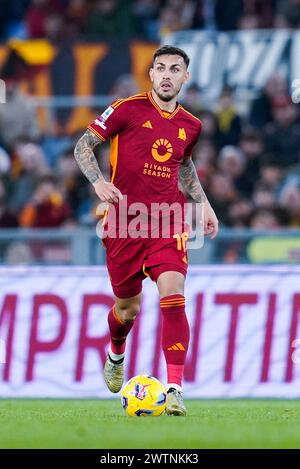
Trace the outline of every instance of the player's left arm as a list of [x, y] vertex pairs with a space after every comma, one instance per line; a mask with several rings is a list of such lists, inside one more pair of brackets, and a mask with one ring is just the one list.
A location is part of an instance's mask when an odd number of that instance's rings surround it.
[[204, 234], [206, 235], [211, 234], [211, 239], [213, 239], [217, 236], [218, 232], [218, 220], [215, 213], [208, 200], [200, 182], [196, 169], [193, 162], [191, 158], [185, 158], [181, 166], [179, 173], [179, 180], [183, 188], [192, 198], [196, 202], [204, 204]]

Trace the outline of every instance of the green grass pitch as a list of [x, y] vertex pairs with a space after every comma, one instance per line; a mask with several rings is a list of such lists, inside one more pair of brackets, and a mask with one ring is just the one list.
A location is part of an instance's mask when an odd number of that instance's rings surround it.
[[131, 418], [125, 416], [119, 400], [2, 400], [0, 402], [0, 448], [127, 448], [145, 448], [149, 449], [174, 448], [300, 448], [299, 416], [300, 412], [300, 401], [262, 400], [194, 400], [186, 401], [188, 417], [169, 417], [165, 415], [158, 417]]

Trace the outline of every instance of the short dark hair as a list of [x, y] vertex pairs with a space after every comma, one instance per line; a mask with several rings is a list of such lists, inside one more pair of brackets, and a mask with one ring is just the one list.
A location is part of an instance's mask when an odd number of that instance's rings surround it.
[[154, 63], [156, 58], [162, 55], [178, 55], [182, 57], [185, 63], [187, 68], [188, 68], [190, 60], [188, 56], [185, 52], [185, 51], [179, 48], [169, 45], [165, 45], [156, 50], [156, 51], [153, 56], [152, 67]]

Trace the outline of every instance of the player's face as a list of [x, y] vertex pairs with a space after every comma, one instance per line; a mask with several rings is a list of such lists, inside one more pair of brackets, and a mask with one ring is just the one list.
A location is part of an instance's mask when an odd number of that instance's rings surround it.
[[150, 70], [150, 76], [152, 83], [153, 89], [158, 96], [163, 101], [168, 102], [178, 95], [183, 84], [188, 80], [189, 76], [184, 60], [180, 55], [162, 55], [156, 58], [153, 66]]

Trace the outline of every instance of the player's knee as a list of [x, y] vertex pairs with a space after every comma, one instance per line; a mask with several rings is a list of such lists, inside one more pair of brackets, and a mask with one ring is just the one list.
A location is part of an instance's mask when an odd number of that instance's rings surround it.
[[132, 304], [124, 306], [123, 305], [119, 306], [118, 307], [118, 312], [120, 317], [125, 323], [127, 322], [131, 322], [135, 320], [138, 314], [140, 309], [140, 305], [136, 303], [132, 303]]
[[184, 296], [184, 292], [183, 288], [178, 288], [166, 287], [160, 289], [160, 298], [169, 297], [167, 296], [175, 295], [179, 295]]

